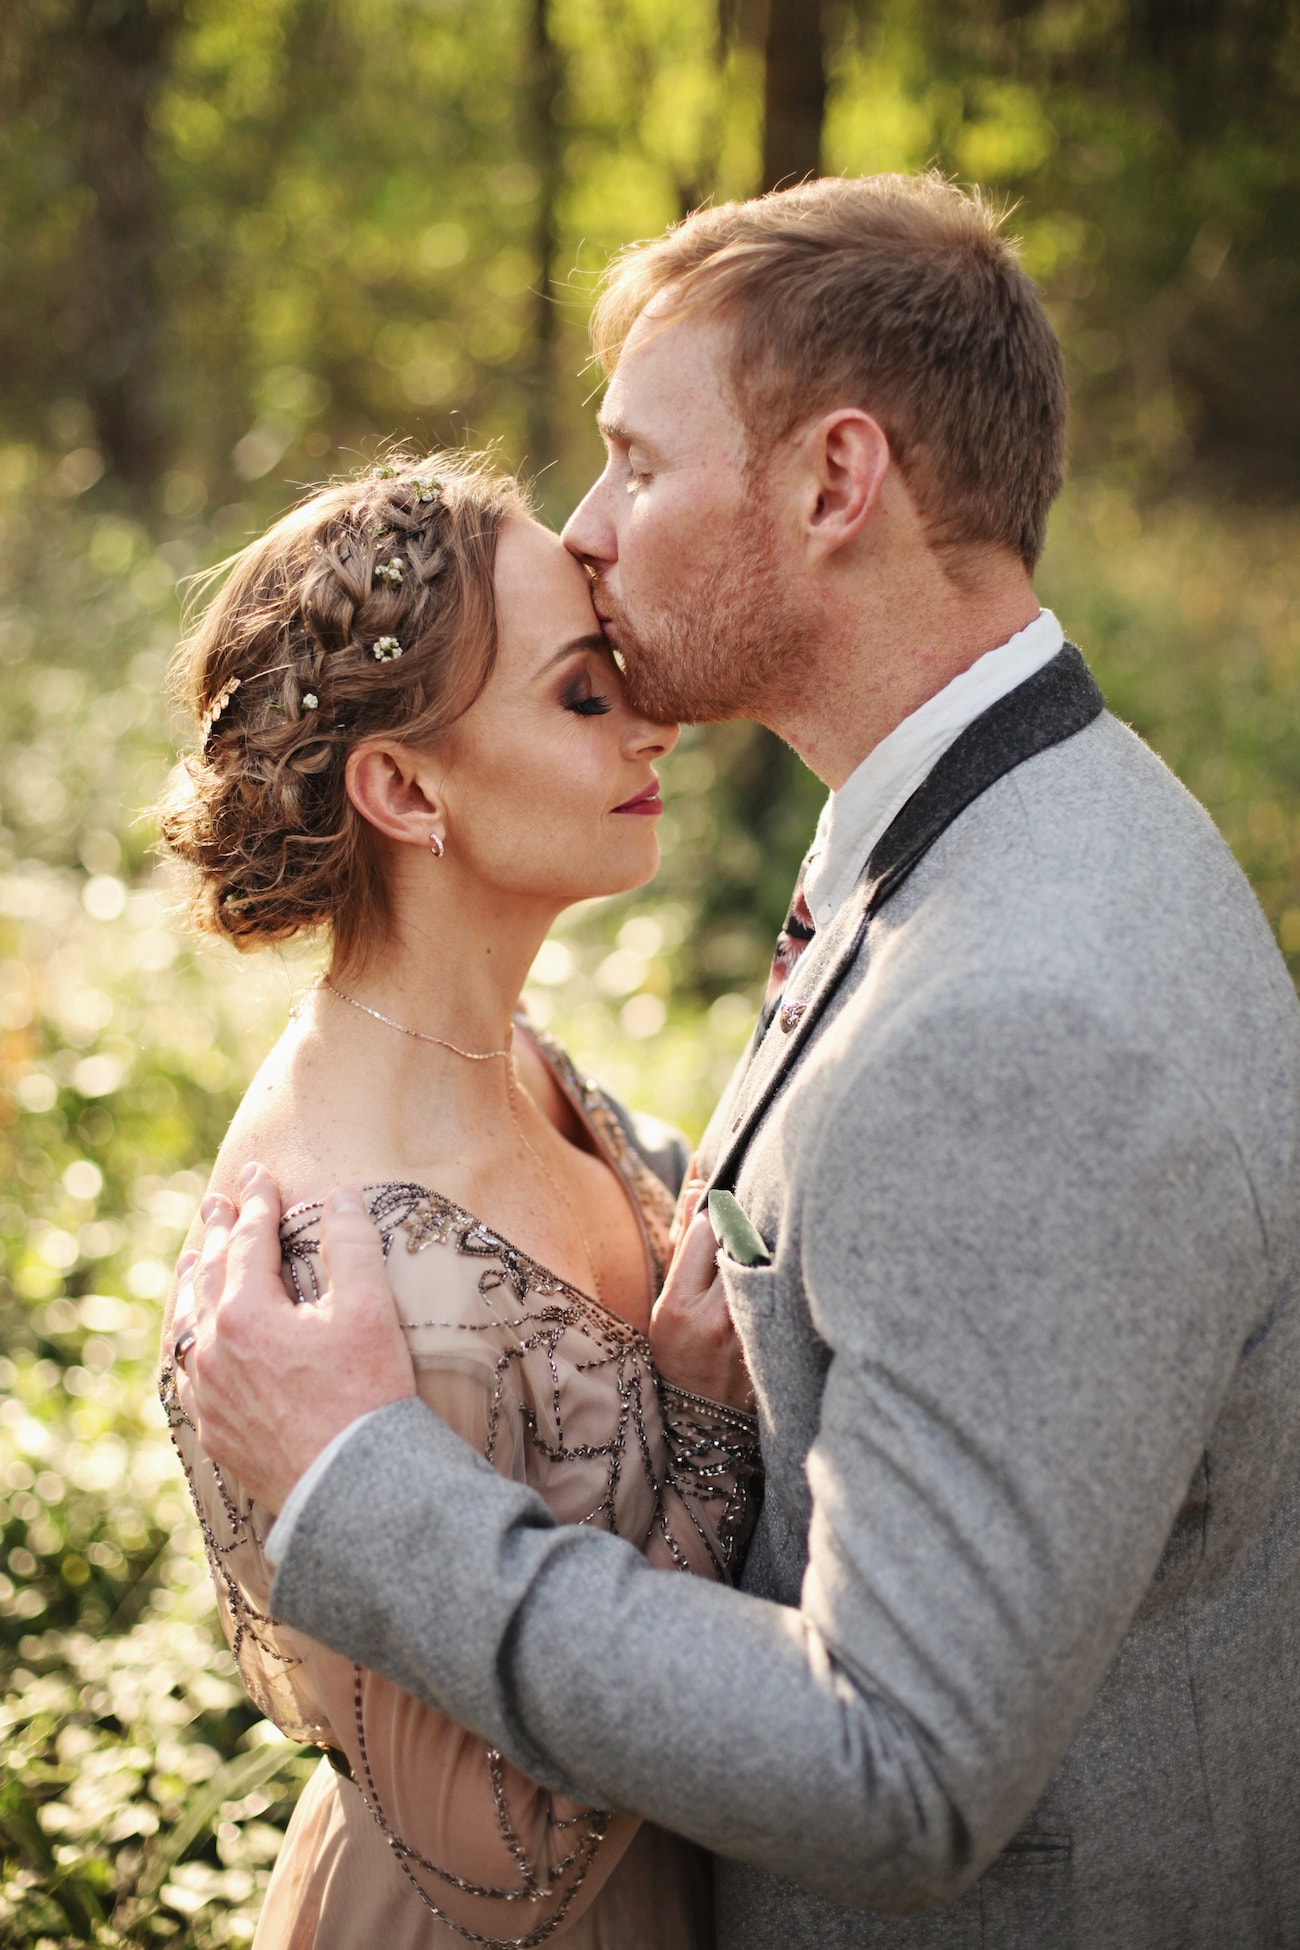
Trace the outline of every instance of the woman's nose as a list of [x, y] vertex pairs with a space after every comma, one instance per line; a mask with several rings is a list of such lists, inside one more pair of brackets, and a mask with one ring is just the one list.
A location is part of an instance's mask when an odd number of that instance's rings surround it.
[[645, 717], [638, 717], [630, 734], [632, 748], [640, 755], [651, 758], [663, 756], [672, 750], [680, 736], [680, 726], [676, 723], [661, 724]]

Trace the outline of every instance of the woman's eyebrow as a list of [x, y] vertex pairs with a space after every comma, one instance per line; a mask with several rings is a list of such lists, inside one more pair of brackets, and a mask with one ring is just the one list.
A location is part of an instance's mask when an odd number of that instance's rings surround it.
[[569, 640], [553, 653], [539, 668], [537, 675], [543, 675], [559, 663], [576, 655], [593, 651], [608, 655], [610, 647], [608, 641], [601, 632], [595, 631]]

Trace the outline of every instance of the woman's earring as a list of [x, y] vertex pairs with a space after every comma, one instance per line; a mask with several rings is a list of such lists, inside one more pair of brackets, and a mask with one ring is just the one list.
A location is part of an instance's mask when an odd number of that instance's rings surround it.
[[430, 850], [435, 858], [440, 859], [445, 855], [445, 843], [438, 833], [434, 832], [430, 837]]

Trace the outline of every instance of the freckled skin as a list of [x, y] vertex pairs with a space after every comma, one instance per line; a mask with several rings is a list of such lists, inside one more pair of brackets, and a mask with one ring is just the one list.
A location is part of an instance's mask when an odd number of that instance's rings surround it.
[[642, 710], [698, 722], [754, 715], [764, 700], [786, 688], [807, 628], [806, 614], [788, 584], [788, 546], [783, 546], [763, 471], [747, 467], [747, 442], [726, 377], [727, 336], [716, 324], [684, 322], [666, 330], [642, 319], [632, 330], [600, 412], [607, 450], [607, 466], [566, 526], [564, 540], [593, 569], [596, 607], [625, 664], [629, 696]]

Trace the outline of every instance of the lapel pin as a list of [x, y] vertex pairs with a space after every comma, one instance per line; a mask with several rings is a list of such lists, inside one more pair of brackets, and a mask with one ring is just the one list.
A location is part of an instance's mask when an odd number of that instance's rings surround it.
[[782, 1004], [779, 1013], [779, 1021], [781, 1030], [788, 1035], [793, 1031], [806, 1011], [808, 1005], [803, 1002]]

